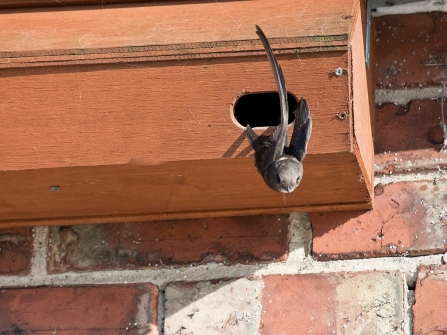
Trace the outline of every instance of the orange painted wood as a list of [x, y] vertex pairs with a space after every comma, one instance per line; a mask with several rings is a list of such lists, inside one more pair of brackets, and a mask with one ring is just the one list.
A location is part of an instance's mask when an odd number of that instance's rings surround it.
[[[197, 60], [182, 62], [169, 62], [130, 64], [27, 68], [2, 70], [0, 76], [2, 141], [0, 142], [1, 170], [29, 169], [74, 166], [88, 166], [125, 164], [132, 162], [143, 164], [156, 164], [172, 161], [215, 159], [235, 157], [246, 157], [252, 153], [245, 137], [244, 128], [235, 121], [232, 112], [233, 104], [240, 95], [249, 92], [275, 91], [275, 84], [265, 55], [248, 58]], [[304, 55], [298, 59], [294, 55], [278, 56], [286, 77], [291, 79], [287, 85], [289, 91], [299, 97], [304, 96], [308, 100], [315, 126], [309, 146], [309, 153], [324, 153], [350, 151], [350, 143], [346, 139], [349, 120], [341, 122], [335, 118], [336, 114], [347, 109], [346, 102], [348, 98], [348, 76], [328, 79], [328, 73], [347, 58], [346, 52], [326, 53], [323, 64], [321, 58]], [[321, 91], [334, 93], [323, 98]]]
[[[366, 3], [362, 1], [362, 5], [358, 9], [359, 13], [355, 17], [353, 31], [350, 42], [351, 73], [351, 84], [350, 88], [353, 114], [353, 123], [354, 149], [358, 154], [360, 164], [366, 184], [370, 192], [373, 192], [374, 165], [374, 153], [372, 127], [373, 114], [370, 110], [374, 111], [374, 93], [373, 89], [374, 85], [370, 78], [373, 76], [372, 68], [368, 71], [365, 66], [365, 50], [366, 10]], [[370, 62], [372, 65], [373, 56], [372, 52]]]
[[264, 29], [269, 39], [279, 38], [282, 49], [292, 46], [294, 42], [309, 43], [332, 48], [342, 37], [346, 41], [351, 28], [355, 5], [360, 0], [345, 0], [325, 3], [323, 7], [319, 1], [256, 0], [254, 1], [198, 2], [182, 1], [160, 2], [115, 6], [66, 7], [33, 9], [7, 10], [1, 11], [0, 30], [2, 34], [0, 41], [0, 49], [2, 57], [12, 56], [11, 62], [21, 55], [27, 57], [35, 51], [43, 51], [36, 57], [49, 57], [59, 54], [67, 54], [81, 60], [100, 54], [108, 53], [132, 55], [141, 46], [147, 46], [148, 50], [162, 52], [169, 55], [183, 54], [187, 58], [194, 58], [204, 49], [219, 51], [223, 46], [232, 52], [241, 52], [240, 47], [259, 50], [263, 50], [254, 29], [255, 23]]
[[41, 7], [54, 7], [60, 6], [70, 8], [74, 6], [100, 5], [104, 7], [125, 3], [140, 3], [153, 1], [155, 0], [2, 0], [0, 3], [0, 9], [26, 8]]
[[[24, 225], [54, 225], [129, 221], [235, 215], [241, 213], [250, 214], [284, 213], [298, 211], [365, 209], [366, 184], [359, 179], [361, 173], [354, 154], [350, 153], [334, 154], [309, 155], [304, 163], [305, 175], [299, 188], [291, 194], [284, 195], [268, 189], [257, 174], [252, 158], [174, 162], [149, 166], [125, 165], [8, 171], [0, 174], [0, 189], [4, 190], [0, 195], [0, 226], [4, 227]], [[59, 186], [59, 191], [55, 192], [50, 189], [55, 185]]]
[[[100, 222], [130, 220], [157, 219], [341, 209], [362, 209], [371, 208], [372, 162], [368, 156], [372, 148], [366, 78], [361, 62], [364, 34], [358, 0], [348, 0], [322, 5], [316, 0], [298, 3], [282, 0], [275, 2], [259, 0], [203, 3], [178, 2], [101, 7], [4, 10], [0, 23], [0, 128], [2, 135], [0, 146], [0, 226]], [[309, 104], [314, 124], [302, 185], [292, 194], [284, 196], [268, 189], [254, 168], [252, 151], [245, 138], [244, 129], [233, 117], [233, 104], [239, 96], [252, 92], [277, 91], [263, 48], [255, 33], [254, 24], [259, 24], [270, 39], [284, 72], [288, 90], [298, 98], [304, 96]], [[337, 78], [333, 71], [339, 66], [347, 73]], [[347, 111], [350, 117], [340, 121], [338, 115]], [[61, 186], [58, 192], [50, 191], [52, 185]]]

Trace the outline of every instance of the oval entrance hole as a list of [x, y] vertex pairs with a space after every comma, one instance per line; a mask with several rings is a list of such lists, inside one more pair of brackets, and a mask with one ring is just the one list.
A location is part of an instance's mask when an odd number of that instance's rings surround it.
[[[239, 124], [245, 127], [249, 124], [252, 128], [257, 127], [261, 127], [278, 126], [280, 118], [280, 109], [279, 94], [276, 92], [265, 92], [263, 93], [253, 93], [242, 95], [236, 102], [234, 106], [234, 115]], [[289, 108], [289, 118], [288, 123], [291, 124], [295, 118], [293, 111], [297, 103], [297, 99], [292, 94], [288, 93], [287, 96]]]

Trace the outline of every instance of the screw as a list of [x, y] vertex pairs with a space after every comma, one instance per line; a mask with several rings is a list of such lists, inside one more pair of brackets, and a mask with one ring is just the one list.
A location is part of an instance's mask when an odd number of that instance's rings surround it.
[[55, 192], [59, 191], [60, 188], [58, 188], [60, 187], [55, 185], [50, 187], [51, 191]]
[[337, 119], [341, 120], [342, 121], [346, 119], [348, 115], [348, 112], [346, 111], [341, 112], [336, 114]]
[[335, 75], [337, 76], [341, 76], [343, 74], [343, 70], [339, 67], [335, 69]]

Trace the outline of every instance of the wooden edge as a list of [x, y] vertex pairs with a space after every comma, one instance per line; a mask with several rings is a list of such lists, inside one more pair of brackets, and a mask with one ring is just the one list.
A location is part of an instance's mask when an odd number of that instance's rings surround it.
[[[311, 155], [304, 162], [306, 172], [301, 185], [294, 193], [286, 196], [268, 189], [256, 171], [252, 157], [235, 159], [175, 162], [158, 166], [104, 166], [92, 168], [82, 167], [12, 171], [0, 174], [0, 186], [4, 191], [0, 197], [0, 227], [100, 223], [211, 217], [284, 213], [299, 211], [362, 210], [371, 209], [371, 200], [366, 189], [356, 157], [353, 153], [346, 152], [337, 154]], [[59, 186], [56, 191], [51, 188], [55, 185]], [[234, 171], [230, 175], [227, 171]]]
[[150, 214], [115, 216], [82, 217], [64, 218], [47, 218], [27, 220], [0, 221], [0, 229], [15, 227], [54, 226], [74, 225], [83, 224], [97, 224], [123, 222], [156, 221], [179, 219], [194, 219], [216, 217], [239, 216], [264, 215], [269, 214], [285, 214], [295, 212], [323, 212], [335, 210], [342, 211], [367, 210], [372, 209], [372, 202], [370, 198], [367, 202], [361, 202], [337, 204], [337, 203], [332, 204], [309, 206], [274, 208], [259, 208], [241, 211], [242, 210], [208, 211], [177, 213]]
[[370, 36], [371, 41], [375, 41], [370, 43], [370, 66], [367, 72], [367, 76], [369, 92], [371, 98], [370, 101], [370, 112], [372, 133], [373, 142], [374, 141], [375, 133], [374, 135], [375, 124], [375, 74], [374, 68], [375, 64], [376, 34], [375, 24], [375, 20], [371, 20], [371, 38]]
[[353, 138], [352, 144], [354, 153], [356, 154], [363, 177], [371, 199], [372, 204], [374, 200], [373, 194], [374, 182], [374, 147], [372, 131], [372, 122], [373, 112], [371, 111], [374, 100], [373, 89], [371, 86], [371, 79], [372, 71], [366, 69], [365, 56], [366, 30], [366, 1], [359, 1], [355, 12], [349, 50], [350, 85], [349, 85], [352, 115], [351, 115], [353, 122], [350, 122], [353, 126], [352, 132]]
[[[351, 22], [352, 4], [358, 0], [345, 0], [341, 3], [319, 6], [317, 0], [312, 1], [307, 5], [313, 12], [308, 14], [299, 7], [286, 0], [281, 0], [276, 4], [279, 15], [266, 15], [266, 11], [273, 10], [269, 0], [245, 1], [192, 1], [156, 2], [151, 1], [134, 5], [104, 6], [102, 1], [97, 0], [96, 6], [87, 6], [70, 8], [58, 7], [43, 9], [3, 10], [0, 14], [4, 20], [0, 21], [0, 31], [4, 31], [0, 39], [0, 57], [3, 67], [40, 65], [60, 65], [65, 62], [90, 63], [100, 63], [138, 60], [153, 61], [237, 56], [255, 53], [264, 53], [263, 48], [255, 32], [255, 24], [261, 24], [268, 34], [269, 40], [274, 51], [279, 45], [282, 52], [294, 53], [347, 50], [349, 29]], [[234, 25], [232, 15], [245, 19], [240, 24]], [[282, 27], [284, 20], [294, 20], [294, 24], [288, 27]], [[324, 24], [324, 29], [315, 29], [314, 24], [319, 25]], [[23, 7], [27, 1], [21, 0]], [[35, 0], [28, 2], [40, 3]]]
[[362, 154], [358, 146], [358, 142], [354, 142], [354, 152], [357, 158], [357, 160], [359, 164], [360, 169], [362, 172], [362, 177], [366, 186], [367, 190], [369, 194], [367, 202], [372, 204], [370, 205], [373, 206], [374, 202], [374, 198], [373, 194], [374, 190], [374, 179], [369, 177], [368, 173], [367, 172], [368, 169], [364, 162]]
[[[0, 52], [0, 68], [16, 68], [50, 66], [69, 65], [122, 63], [143, 62], [151, 62], [171, 60], [183, 60], [238, 57], [243, 56], [255, 56], [264, 54], [265, 52], [259, 40], [232, 41], [210, 42], [172, 45], [122, 46], [114, 48], [95, 48], [87, 49], [83, 48], [51, 50], [41, 50], [22, 52]], [[347, 50], [347, 34], [346, 35], [332, 36], [330, 42], [324, 42], [325, 36], [317, 36], [301, 38], [274, 38], [271, 42], [274, 50], [278, 50], [275, 44], [280, 44], [281, 54], [295, 54]]]
[[51, 7], [83, 6], [92, 5], [100, 5], [105, 6], [129, 3], [139, 3], [159, 1], [161, 0], [56, 0], [3, 0], [0, 3], [0, 9], [11, 9], [28, 8]]

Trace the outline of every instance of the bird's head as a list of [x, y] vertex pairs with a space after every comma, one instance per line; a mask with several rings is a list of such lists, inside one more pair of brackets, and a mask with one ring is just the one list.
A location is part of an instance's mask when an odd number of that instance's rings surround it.
[[298, 161], [295, 157], [289, 156], [284, 156], [279, 158], [276, 162], [270, 166], [267, 172], [267, 183], [269, 187], [276, 191], [284, 193], [290, 193], [296, 189], [300, 183], [302, 178], [303, 172], [303, 168], [302, 163]]

